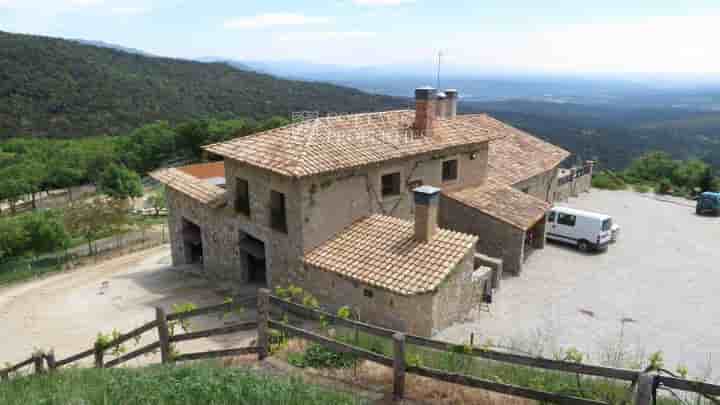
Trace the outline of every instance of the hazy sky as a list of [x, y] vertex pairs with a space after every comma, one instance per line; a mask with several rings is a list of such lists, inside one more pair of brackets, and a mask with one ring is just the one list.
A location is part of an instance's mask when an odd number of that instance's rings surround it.
[[292, 59], [331, 64], [361, 65], [430, 63], [439, 49], [444, 49], [448, 66], [466, 66], [488, 70], [584, 72], [619, 72], [720, 73], [720, 0], [482, 0], [468, 1], [378, 0], [295, 1], [285, 0], [246, 1], [242, 0], [0, 0], [0, 30], [104, 41], [141, 49], [160, 55], [183, 57], [219, 56], [237, 59], [269, 60]]

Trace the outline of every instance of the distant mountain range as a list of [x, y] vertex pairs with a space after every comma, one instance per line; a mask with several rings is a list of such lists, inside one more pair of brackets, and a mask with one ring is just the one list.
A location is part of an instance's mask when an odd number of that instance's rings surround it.
[[277, 115], [288, 117], [293, 111], [346, 112], [374, 111], [407, 106], [407, 100], [386, 96], [369, 94], [355, 89], [330, 84], [284, 79], [247, 70], [240, 70], [223, 63], [207, 63], [149, 56], [144, 52], [99, 42], [94, 43], [0, 32], [0, 138], [24, 135], [66, 137], [124, 133], [152, 121], [165, 120], [176, 122], [205, 117], [226, 118], [242, 117], [259, 119]]

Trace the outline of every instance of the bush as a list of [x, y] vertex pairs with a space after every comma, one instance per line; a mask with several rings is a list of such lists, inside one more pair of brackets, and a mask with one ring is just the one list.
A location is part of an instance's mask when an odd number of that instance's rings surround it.
[[620, 177], [615, 175], [608, 172], [601, 172], [594, 175], [592, 179], [592, 187], [600, 189], [613, 190], [621, 190], [627, 187], [626, 183]]
[[354, 366], [358, 360], [357, 356], [349, 353], [341, 353], [328, 349], [321, 345], [312, 343], [302, 354], [294, 354], [288, 357], [288, 362], [296, 367], [327, 368], [349, 368]]
[[665, 178], [662, 178], [658, 183], [656, 188], [656, 192], [659, 194], [667, 194], [671, 193], [673, 189], [673, 185], [669, 179]]

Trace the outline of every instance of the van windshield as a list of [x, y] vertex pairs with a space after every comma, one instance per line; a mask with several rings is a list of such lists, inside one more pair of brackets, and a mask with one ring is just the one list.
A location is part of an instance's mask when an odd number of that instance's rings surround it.
[[603, 221], [602, 228], [603, 231], [609, 231], [612, 227], [612, 219], [605, 219], [607, 220]]

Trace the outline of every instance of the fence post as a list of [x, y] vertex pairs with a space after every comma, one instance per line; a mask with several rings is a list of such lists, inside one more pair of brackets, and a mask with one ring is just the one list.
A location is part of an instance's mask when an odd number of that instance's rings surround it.
[[161, 307], [156, 307], [156, 317], [159, 341], [160, 342], [161, 360], [162, 364], [165, 364], [171, 361], [170, 356], [170, 350], [169, 331], [167, 319], [165, 312]]
[[94, 347], [95, 353], [94, 351], [94, 356], [95, 368], [103, 368], [104, 366], [104, 360], [103, 362], [104, 352], [105, 348], [98, 342], [96, 342]]
[[394, 352], [393, 363], [394, 367], [393, 388], [393, 398], [398, 401], [404, 397], [405, 379], [405, 373], [406, 369], [405, 360], [405, 335], [401, 333], [395, 333], [392, 337], [394, 345]]
[[656, 379], [656, 375], [648, 373], [643, 373], [639, 375], [637, 382], [637, 386], [634, 394], [633, 403], [635, 405], [651, 405], [654, 403], [655, 391], [656, 388], [655, 383]]
[[35, 373], [38, 374], [42, 374], [45, 372], [44, 367], [44, 354], [42, 353], [35, 353], [33, 356], [34, 365]]
[[268, 325], [270, 310], [269, 295], [270, 297], [270, 290], [262, 288], [258, 290], [257, 300], [257, 322], [258, 326], [257, 330], [258, 338], [258, 359], [262, 360], [269, 356], [269, 329]]
[[53, 350], [52, 350], [45, 355], [45, 359], [47, 364], [48, 372], [53, 372], [57, 369], [55, 355]]

